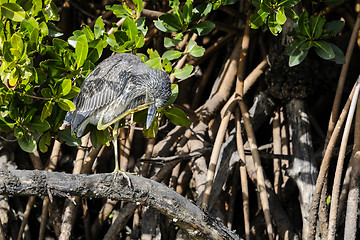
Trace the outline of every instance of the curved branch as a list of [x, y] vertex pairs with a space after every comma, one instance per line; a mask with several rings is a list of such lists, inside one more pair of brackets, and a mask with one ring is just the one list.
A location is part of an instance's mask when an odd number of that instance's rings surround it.
[[185, 231], [194, 239], [240, 239], [237, 235], [229, 230], [220, 222], [212, 218], [194, 204], [166, 186], [160, 183], [148, 179], [133, 175], [127, 175], [132, 183], [133, 187], [129, 189], [127, 179], [121, 174], [95, 174], [91, 175], [75, 174], [71, 174], [33, 170], [15, 170], [11, 171], [0, 171], [0, 195], [28, 195], [45, 196], [50, 195], [60, 197], [80, 196], [85, 197], [107, 198], [117, 200], [122, 200], [152, 207], [173, 220], [173, 222]]

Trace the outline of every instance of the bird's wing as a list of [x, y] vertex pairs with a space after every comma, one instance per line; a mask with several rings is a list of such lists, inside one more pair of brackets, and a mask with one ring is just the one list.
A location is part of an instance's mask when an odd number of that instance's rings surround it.
[[[125, 104], [123, 102], [122, 93], [126, 87], [132, 75], [132, 66], [142, 62], [139, 58], [130, 54], [123, 54], [119, 55], [115, 55], [106, 59], [97, 66], [88, 76], [84, 81], [81, 87], [81, 90], [78, 96], [73, 100], [76, 107], [71, 123], [73, 132], [84, 122], [90, 117], [95, 117], [94, 114], [103, 107], [117, 99], [117, 105]], [[78, 132], [79, 135], [83, 134]]]

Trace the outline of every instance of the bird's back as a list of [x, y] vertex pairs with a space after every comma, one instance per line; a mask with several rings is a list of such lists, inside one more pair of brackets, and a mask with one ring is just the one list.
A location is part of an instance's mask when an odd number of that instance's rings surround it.
[[[133, 96], [133, 93], [130, 86], [134, 84], [141, 74], [141, 73], [149, 70], [149, 67], [144, 64], [141, 59], [131, 54], [117, 54], [106, 59], [99, 64], [87, 77], [82, 84], [80, 94], [73, 100], [76, 108], [72, 115], [71, 124], [71, 130], [73, 134], [77, 128], [77, 137], [81, 136], [88, 122], [96, 125], [100, 119], [106, 115], [107, 119], [117, 118], [116, 115], [126, 110], [126, 98]], [[117, 108], [117, 113], [114, 112], [113, 106]]]

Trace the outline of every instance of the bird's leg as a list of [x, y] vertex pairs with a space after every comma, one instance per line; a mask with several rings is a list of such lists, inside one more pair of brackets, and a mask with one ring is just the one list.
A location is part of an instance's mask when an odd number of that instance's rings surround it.
[[118, 131], [119, 121], [115, 122], [112, 134], [113, 136], [114, 156], [115, 154], [115, 167], [114, 172], [118, 172], [120, 170], [119, 166], [118, 151]]
[[115, 156], [115, 167], [114, 172], [116, 177], [116, 174], [120, 173], [124, 176], [128, 183], [128, 185], [131, 189], [132, 187], [132, 185], [130, 179], [124, 171], [120, 170], [119, 165], [118, 148], [118, 131], [119, 121], [115, 122], [112, 135], [113, 135], [114, 154]]

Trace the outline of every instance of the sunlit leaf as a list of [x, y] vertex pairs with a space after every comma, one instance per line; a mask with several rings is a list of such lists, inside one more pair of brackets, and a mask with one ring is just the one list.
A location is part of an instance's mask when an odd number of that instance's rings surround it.
[[175, 107], [173, 107], [165, 112], [165, 116], [175, 125], [183, 126], [187, 126], [191, 124], [191, 122], [187, 117], [185, 113], [180, 109]]
[[63, 110], [68, 111], [74, 111], [76, 108], [73, 102], [68, 99], [60, 98], [58, 102], [58, 104]]
[[39, 140], [39, 150], [44, 153], [48, 151], [48, 147], [50, 146], [51, 142], [51, 136], [50, 132], [47, 132], [41, 136]]
[[180, 57], [181, 57], [182, 54], [183, 53], [177, 50], [170, 50], [166, 51], [163, 55], [162, 58], [168, 58], [166, 59], [171, 60], [178, 59]]
[[94, 32], [95, 38], [99, 38], [99, 37], [103, 36], [103, 35], [105, 31], [105, 26], [103, 20], [102, 21], [102, 16], [99, 16], [96, 21], [94, 27]]
[[51, 115], [53, 106], [52, 107], [52, 103], [51, 101], [47, 101], [44, 105], [44, 107], [43, 107], [40, 120], [43, 121], [48, 117]]
[[12, 21], [19, 22], [23, 21], [25, 17], [25, 12], [23, 8], [19, 5], [15, 3], [4, 3], [0, 5], [1, 9], [1, 14], [6, 17], [12, 20]]
[[193, 69], [193, 66], [192, 65], [186, 64], [186, 66], [184, 68], [180, 69], [175, 69], [172, 75], [173, 75], [178, 79], [184, 79], [188, 78], [191, 73]]
[[82, 35], [77, 38], [77, 40], [75, 49], [76, 61], [76, 69], [79, 69], [84, 63], [87, 57], [88, 51], [88, 43], [85, 35]]

